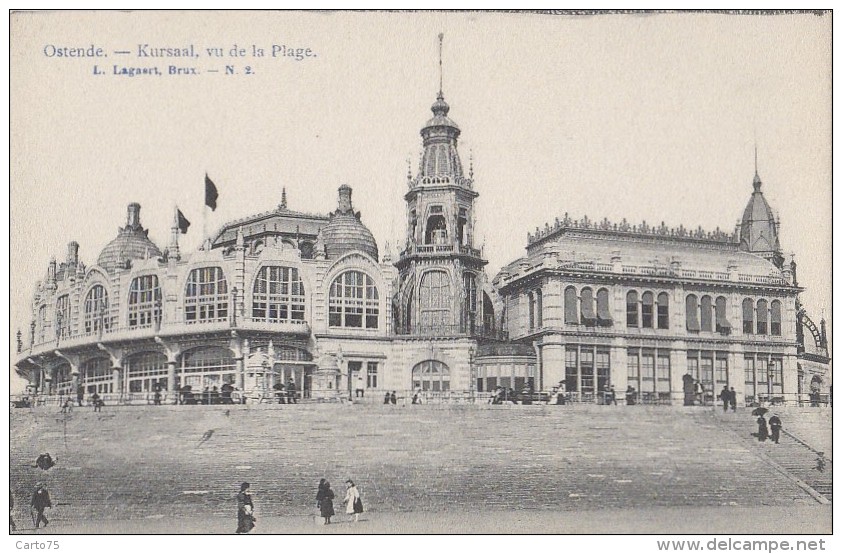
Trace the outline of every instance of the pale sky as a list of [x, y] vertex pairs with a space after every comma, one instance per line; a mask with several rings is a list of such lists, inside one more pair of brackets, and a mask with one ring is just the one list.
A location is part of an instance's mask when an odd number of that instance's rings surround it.
[[[421, 144], [419, 134], [438, 89], [438, 33], [444, 32], [443, 81], [451, 116], [461, 127], [460, 151], [465, 167], [473, 151], [479, 241], [484, 237], [489, 276], [524, 253], [527, 232], [568, 212], [575, 218], [608, 219], [732, 231], [752, 193], [755, 142], [764, 194], [781, 219], [781, 243], [785, 253], [795, 253], [804, 302], [816, 322], [831, 310], [831, 16], [617, 15], [574, 17], [499, 14], [275, 13], [65, 13], [15, 14], [11, 29], [11, 346], [18, 327], [27, 338], [33, 282], [44, 277], [50, 256], [65, 260], [67, 241], [79, 241], [81, 259], [89, 267], [125, 221], [126, 204], [137, 200], [151, 239], [163, 249], [167, 245], [174, 203], [194, 222], [181, 247], [191, 251], [201, 243], [204, 174], [208, 173], [219, 187], [219, 207], [207, 220], [211, 232], [229, 220], [275, 208], [285, 185], [290, 209], [326, 213], [336, 208], [337, 187], [345, 182], [354, 188], [354, 205], [383, 248], [404, 239], [407, 157], [416, 173]], [[173, 65], [198, 67], [201, 76], [113, 76], [113, 64], [144, 67]], [[193, 60], [136, 58], [139, 43], [171, 48], [194, 45], [201, 57]], [[47, 57], [44, 46], [88, 47], [92, 44], [110, 53], [102, 59]], [[299, 61], [271, 56], [272, 44], [313, 49], [317, 57]], [[251, 52], [252, 43], [266, 48], [267, 58], [228, 58], [234, 44]], [[223, 47], [225, 58], [209, 59], [206, 47]], [[238, 75], [224, 75], [225, 64], [235, 65]], [[92, 75], [95, 63], [106, 75]]]

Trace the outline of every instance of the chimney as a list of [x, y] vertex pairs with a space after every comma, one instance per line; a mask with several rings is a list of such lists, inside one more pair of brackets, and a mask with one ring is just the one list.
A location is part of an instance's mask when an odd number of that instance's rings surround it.
[[344, 184], [339, 187], [339, 192], [338, 211], [342, 213], [347, 213], [352, 211], [352, 203], [351, 199], [352, 191], [351, 187], [346, 184]]
[[55, 290], [56, 286], [56, 259], [52, 257], [48, 265], [47, 276], [47, 288], [50, 289]]
[[140, 227], [140, 209], [141, 207], [139, 203], [133, 202], [128, 205], [127, 210], [127, 227], [134, 229]]

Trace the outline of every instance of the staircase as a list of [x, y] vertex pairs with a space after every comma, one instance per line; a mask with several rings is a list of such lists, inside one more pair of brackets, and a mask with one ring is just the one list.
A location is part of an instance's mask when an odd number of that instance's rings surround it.
[[750, 408], [736, 413], [723, 413], [716, 411], [713, 416], [719, 424], [736, 435], [760, 457], [767, 460], [797, 482], [820, 503], [832, 502], [832, 447], [831, 414], [829, 410], [813, 408], [792, 408], [777, 408], [769, 414], [777, 412], [784, 425], [778, 445], [769, 439], [761, 443], [751, 433], [757, 433], [756, 417], [750, 415]]

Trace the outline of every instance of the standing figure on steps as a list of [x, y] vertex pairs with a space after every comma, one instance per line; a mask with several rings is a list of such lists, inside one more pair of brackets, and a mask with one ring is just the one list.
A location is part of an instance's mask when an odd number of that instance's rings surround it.
[[765, 442], [769, 436], [769, 431], [767, 426], [767, 422], [764, 416], [760, 415], [757, 420], [758, 426], [758, 430], [757, 437], [760, 442]]
[[248, 533], [254, 526], [255, 519], [253, 514], [254, 508], [252, 497], [248, 490], [251, 485], [247, 482], [243, 482], [240, 487], [240, 491], [237, 496], [238, 518], [238, 523], [236, 533], [241, 534]]
[[781, 420], [777, 414], [773, 414], [773, 416], [769, 420], [769, 424], [771, 431], [771, 439], [777, 444], [779, 443], [780, 433], [782, 426]]

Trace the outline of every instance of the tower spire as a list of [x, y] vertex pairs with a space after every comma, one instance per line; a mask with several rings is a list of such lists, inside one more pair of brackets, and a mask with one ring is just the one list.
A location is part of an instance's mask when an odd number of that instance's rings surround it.
[[443, 38], [444, 34], [440, 32], [438, 36], [439, 40], [439, 74], [440, 80], [439, 93], [439, 97], [443, 97], [443, 79], [442, 58]]
[[282, 209], [286, 209], [287, 207], [287, 200], [286, 191], [285, 187], [282, 187], [282, 195], [280, 207]]

